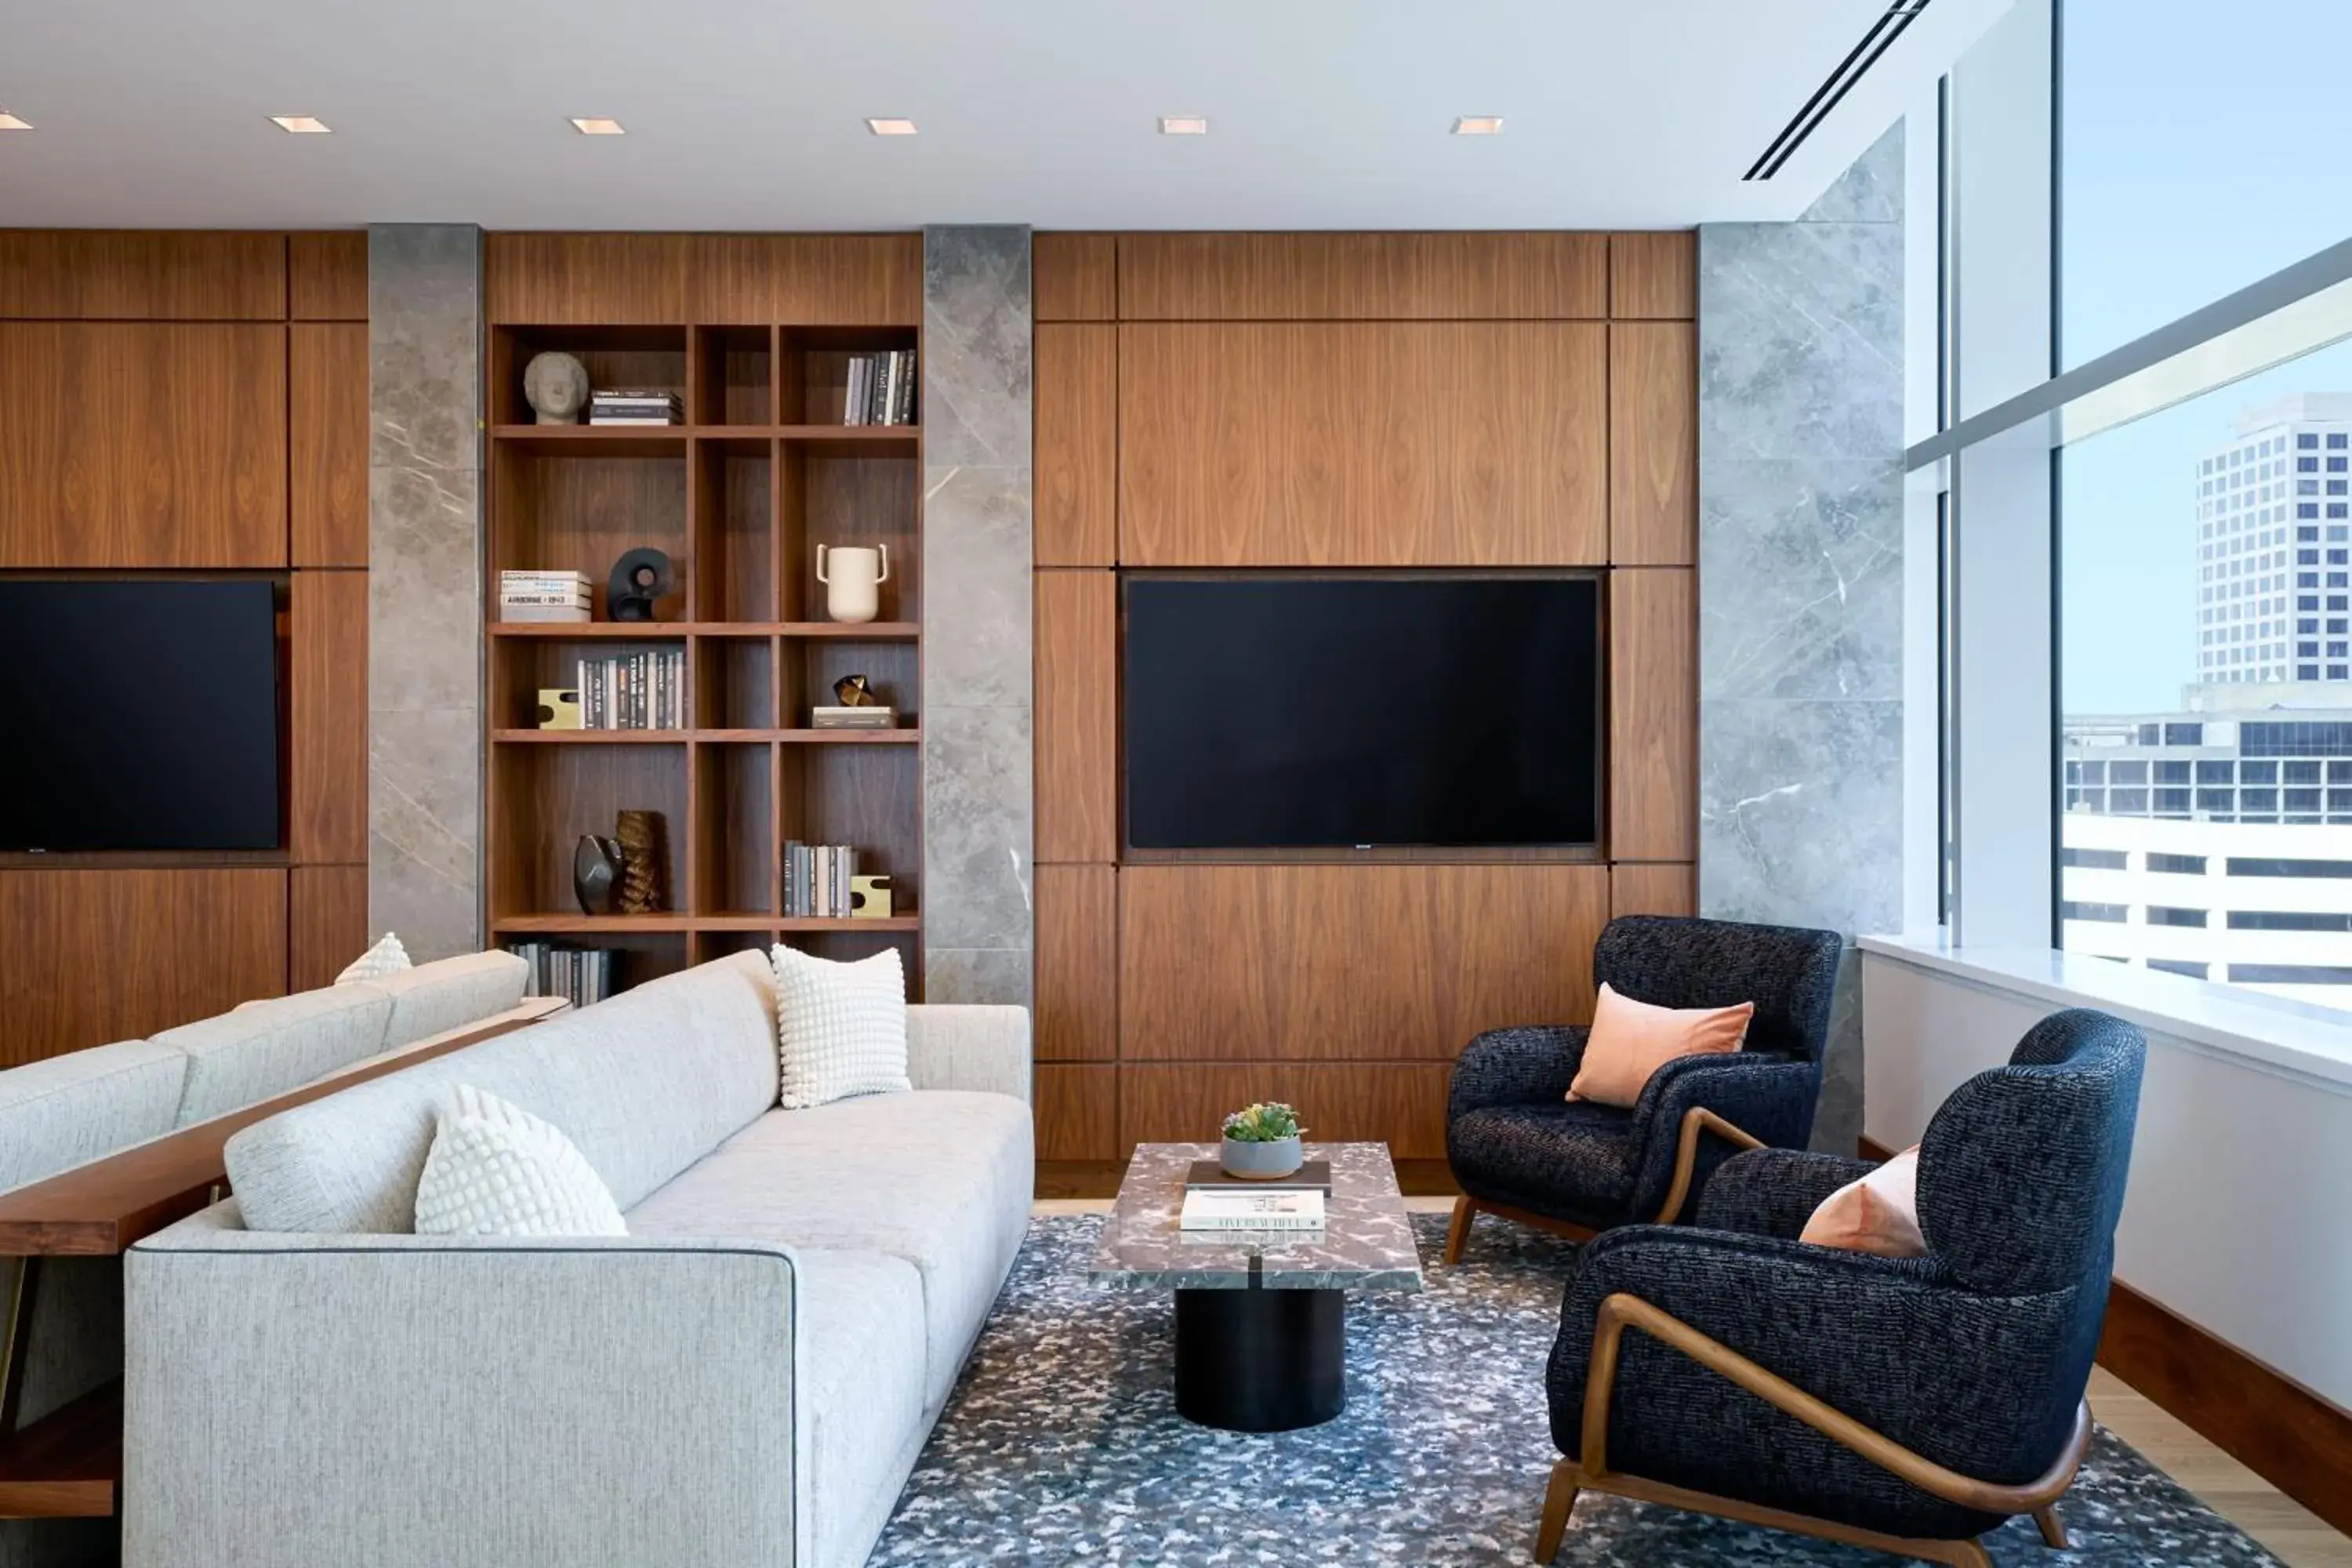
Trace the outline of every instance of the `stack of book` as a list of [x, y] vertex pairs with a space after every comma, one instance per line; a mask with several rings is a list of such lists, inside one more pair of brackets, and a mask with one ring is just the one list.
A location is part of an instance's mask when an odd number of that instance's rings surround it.
[[1325, 1225], [1324, 1194], [1320, 1190], [1254, 1191], [1235, 1186], [1210, 1188], [1192, 1187], [1187, 1189], [1179, 1220], [1182, 1231], [1318, 1231]]
[[784, 858], [783, 915], [787, 918], [848, 918], [851, 913], [851, 879], [856, 868], [856, 850], [847, 845], [813, 846], [794, 840], [786, 845]]
[[593, 426], [672, 426], [683, 423], [683, 403], [676, 393], [659, 389], [611, 389], [593, 391], [590, 399], [588, 423]]
[[499, 573], [499, 620], [510, 623], [587, 623], [591, 618], [591, 587], [587, 575], [574, 572], [524, 570]]
[[822, 730], [889, 730], [897, 727], [895, 707], [877, 705], [854, 706], [819, 705], [812, 708], [811, 728]]
[[581, 728], [590, 730], [676, 730], [685, 728], [685, 652], [678, 648], [582, 658], [579, 665]]
[[851, 355], [848, 363], [848, 378], [843, 422], [844, 426], [905, 426], [914, 424], [914, 384], [916, 377], [916, 355], [911, 350]]
[[615, 949], [582, 950], [538, 941], [514, 942], [509, 950], [530, 966], [525, 994], [531, 996], [562, 996], [575, 1007], [585, 1007], [616, 994], [621, 953]]

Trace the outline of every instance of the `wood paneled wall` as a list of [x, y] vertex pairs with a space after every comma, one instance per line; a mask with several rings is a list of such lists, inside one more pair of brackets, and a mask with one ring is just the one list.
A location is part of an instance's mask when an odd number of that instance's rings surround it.
[[[1690, 912], [1695, 900], [1696, 435], [1694, 236], [1543, 234], [1040, 235], [1034, 243], [1038, 1140], [1042, 1161], [1118, 1162], [1139, 1141], [1210, 1138], [1222, 1113], [1255, 1098], [1291, 1100], [1323, 1137], [1383, 1139], [1401, 1160], [1443, 1158], [1443, 1103], [1451, 1061], [1472, 1034], [1501, 1024], [1589, 1017], [1591, 945], [1612, 913]], [[1117, 572], [1121, 566], [1516, 566], [1592, 568], [1607, 575], [1610, 772], [1603, 858], [1333, 863], [1121, 862], [1118, 789]]]
[[65, 862], [0, 855], [0, 935], [20, 957], [0, 979], [0, 1066], [156, 1031], [258, 996], [324, 984], [366, 944], [366, 646], [368, 526], [367, 242], [362, 232], [322, 234], [0, 230], [0, 361], [15, 373], [0, 410], [0, 571], [218, 571], [274, 575], [286, 584], [285, 849], [255, 857], [82, 855]]

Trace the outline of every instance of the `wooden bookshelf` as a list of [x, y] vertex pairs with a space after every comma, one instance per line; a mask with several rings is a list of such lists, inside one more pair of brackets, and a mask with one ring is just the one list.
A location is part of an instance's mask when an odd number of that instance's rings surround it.
[[[488, 517], [486, 837], [490, 929], [502, 942], [534, 939], [624, 950], [624, 985], [781, 941], [834, 959], [898, 947], [915, 996], [921, 976], [921, 429], [839, 425], [852, 354], [919, 348], [915, 324], [722, 323], [491, 323], [487, 371]], [[577, 685], [582, 658], [684, 649], [686, 727], [659, 731], [543, 731], [533, 726], [538, 689]], [[579, 911], [571, 886], [572, 849], [583, 833], [610, 834], [622, 808], [659, 811], [667, 826], [668, 910], [654, 915], [591, 917]], [[547, 426], [531, 424], [521, 379], [531, 355], [552, 349], [578, 356], [596, 386], [666, 386], [682, 395], [687, 423], [672, 426]], [[856, 846], [860, 870], [891, 876], [896, 913], [889, 919], [790, 919], [782, 913], [782, 849], [790, 840]], [[881, 587], [883, 620], [854, 625], [827, 621], [814, 560], [817, 543], [889, 547], [890, 577]], [[583, 625], [505, 624], [496, 620], [498, 573], [522, 569], [579, 571], [592, 582], [594, 620]], [[610, 621], [605, 584], [619, 555], [644, 545], [669, 554], [677, 581], [648, 623]], [[808, 711], [851, 673], [863, 673], [900, 720], [892, 731], [812, 730]]]

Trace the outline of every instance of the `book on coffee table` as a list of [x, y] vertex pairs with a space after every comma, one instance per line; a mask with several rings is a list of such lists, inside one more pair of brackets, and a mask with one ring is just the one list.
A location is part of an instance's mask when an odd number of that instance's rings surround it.
[[1320, 1231], [1325, 1223], [1323, 1194], [1318, 1191], [1238, 1192], [1228, 1190], [1188, 1190], [1180, 1217], [1181, 1231]]
[[1330, 1167], [1328, 1160], [1307, 1160], [1290, 1176], [1276, 1178], [1239, 1178], [1224, 1172], [1218, 1159], [1192, 1161], [1184, 1184], [1188, 1193], [1194, 1191], [1320, 1192], [1328, 1195], [1331, 1186]]

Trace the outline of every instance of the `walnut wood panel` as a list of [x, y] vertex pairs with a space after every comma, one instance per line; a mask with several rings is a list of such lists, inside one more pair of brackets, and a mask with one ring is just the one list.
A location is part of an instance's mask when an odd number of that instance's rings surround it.
[[1455, 233], [1129, 234], [1118, 237], [1118, 304], [1123, 320], [1464, 320], [1594, 319], [1607, 314], [1607, 237], [1594, 233]]
[[1130, 865], [1120, 871], [1119, 1030], [1122, 1059], [1451, 1061], [1475, 1034], [1503, 1025], [1586, 1020], [1593, 1001], [1587, 955], [1609, 913], [1609, 870], [1599, 865]]
[[10, 960], [0, 967], [0, 1015], [9, 1025], [0, 1035], [0, 1068], [105, 1043], [137, 1037], [224, 1011], [244, 1000], [284, 994], [287, 979], [286, 870], [278, 868], [0, 870], [0, 931], [10, 932]]
[[1121, 561], [1127, 565], [1572, 565], [1599, 563], [1606, 554], [1606, 326], [1564, 323], [1349, 323], [1122, 325], [1119, 359]]
[[369, 418], [370, 373], [367, 326], [361, 322], [300, 322], [289, 327], [289, 483], [291, 562], [294, 566], [366, 566], [369, 559]]
[[1033, 238], [1032, 279], [1034, 319], [1039, 321], [1106, 321], [1117, 319], [1117, 237], [1109, 234], [1039, 234]]
[[1696, 314], [1696, 237], [1694, 231], [1621, 233], [1611, 237], [1611, 316], [1620, 320], [1664, 319], [1692, 320]]
[[658, 323], [916, 325], [921, 319], [921, 240], [919, 235], [689, 235], [525, 233], [491, 235], [486, 239], [486, 313], [493, 322], [541, 325]]
[[289, 871], [289, 989], [296, 992], [332, 984], [338, 973], [369, 947], [373, 936], [368, 926], [367, 865], [298, 866]]
[[289, 842], [296, 863], [362, 862], [368, 858], [368, 697], [367, 668], [369, 578], [363, 571], [300, 571], [292, 574], [290, 595]]
[[1119, 1140], [1118, 1110], [1119, 1068], [1109, 1065], [1040, 1065], [1034, 1069], [1036, 1158], [1042, 1161], [1112, 1160], [1126, 1151]]
[[365, 321], [369, 316], [368, 237], [363, 229], [317, 233], [298, 233], [288, 236], [288, 274], [289, 316], [294, 321]]
[[1611, 911], [1612, 917], [1643, 914], [1690, 916], [1696, 913], [1696, 868], [1686, 863], [1622, 863], [1611, 867]]
[[1034, 336], [1034, 558], [1040, 566], [1110, 566], [1118, 554], [1118, 329], [1107, 324], [1038, 325]]
[[[216, 321], [284, 319], [287, 308], [286, 243], [282, 234], [253, 232], [57, 230], [0, 230], [0, 318]], [[12, 384], [9, 401], [15, 405], [22, 393]]]
[[1108, 865], [1039, 865], [1035, 871], [1036, 962], [1035, 1057], [1040, 1061], [1109, 1059], [1117, 1058], [1118, 957], [1116, 869]]
[[286, 330], [277, 325], [11, 322], [0, 325], [0, 363], [7, 366], [7, 411], [0, 420], [0, 567], [268, 567], [287, 563]]
[[1695, 573], [1685, 569], [1622, 569], [1611, 574], [1610, 852], [1613, 859], [1694, 859], [1696, 855], [1696, 610]]
[[1038, 861], [1113, 861], [1118, 856], [1117, 757], [1116, 577], [1109, 571], [1047, 571], [1035, 574], [1035, 852]]
[[1294, 1063], [1250, 1063], [1231, 1065], [1123, 1066], [1119, 1070], [1119, 1154], [1129, 1154], [1139, 1142], [1213, 1142], [1223, 1116], [1238, 1106], [1276, 1100], [1297, 1107], [1311, 1140], [1385, 1142], [1396, 1160], [1442, 1159], [1448, 1065], [1315, 1065]]
[[1696, 330], [1689, 322], [1613, 322], [1610, 329], [1611, 558], [1620, 565], [1692, 565], [1696, 563], [1697, 493]]

